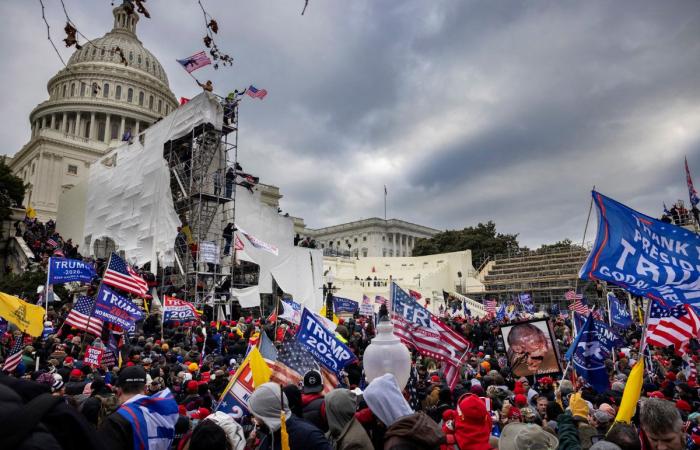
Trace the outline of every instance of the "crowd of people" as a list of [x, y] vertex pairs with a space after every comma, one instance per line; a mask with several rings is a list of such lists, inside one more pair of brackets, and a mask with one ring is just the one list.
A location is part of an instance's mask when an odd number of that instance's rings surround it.
[[[444, 317], [443, 321], [474, 345], [464, 357], [459, 382], [450, 390], [443, 367], [434, 359], [412, 351], [412, 377], [404, 388], [391, 373], [366, 382], [361, 359], [375, 332], [374, 322], [358, 315], [339, 322], [336, 330], [359, 359], [345, 368], [333, 389], [327, 390], [321, 373], [314, 368], [299, 376], [299, 383], [282, 386], [271, 381], [256, 387], [248, 401], [249, 414], [238, 417], [217, 409], [219, 400], [250, 347], [264, 334], [278, 347], [295, 337], [295, 325], [277, 323], [278, 318], [241, 317], [237, 320], [209, 322], [204, 315], [199, 323], [162, 323], [156, 314], [148, 316], [133, 333], [116, 335], [105, 327], [100, 337], [74, 329], [64, 323], [72, 305], [56, 303], [49, 307], [46, 328], [54, 331], [38, 339], [25, 338], [21, 361], [13, 372], [0, 374], [0, 413], [4, 426], [17, 424], [17, 434], [0, 433], [0, 448], [128, 449], [135, 448], [183, 449], [282, 449], [287, 439], [290, 449], [590, 449], [691, 449], [700, 444], [700, 406], [696, 370], [688, 370], [674, 349], [652, 349], [653, 364], [643, 385], [641, 401], [631, 424], [614, 423], [630, 369], [639, 358], [641, 327], [633, 325], [622, 333], [628, 345], [606, 362], [609, 378], [609, 390], [597, 393], [580, 378], [571, 375], [518, 377], [512, 374], [500, 335], [502, 323], [494, 318]], [[569, 318], [551, 317], [557, 344], [562, 355], [572, 340]], [[93, 366], [84, 362], [86, 347], [116, 348], [115, 357]], [[0, 338], [2, 357], [6, 358], [19, 332], [10, 328]], [[156, 424], [156, 436], [134, 428], [139, 424]], [[160, 414], [138, 408], [147, 401], [160, 408]], [[696, 341], [692, 341], [693, 365], [698, 362]], [[129, 417], [140, 414], [152, 414], [143, 422]], [[167, 388], [173, 398], [158, 397]]]

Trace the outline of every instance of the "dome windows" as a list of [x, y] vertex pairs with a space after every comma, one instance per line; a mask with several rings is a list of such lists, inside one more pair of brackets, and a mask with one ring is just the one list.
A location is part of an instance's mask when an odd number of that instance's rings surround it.
[[137, 61], [140, 66], [142, 62], [142, 58], [140, 54], [139, 54], [137, 58]]
[[158, 110], [157, 108], [158, 113], [161, 113], [162, 107], [162, 100], [159, 99], [158, 102]]
[[83, 97], [85, 96], [86, 84], [84, 82], [80, 82], [80, 96]]
[[129, 62], [133, 62], [133, 53], [131, 50], [129, 53]]
[[74, 97], [76, 92], [76, 87], [75, 83], [72, 83], [71, 86], [70, 93], [71, 97]]
[[119, 85], [117, 85], [115, 89], [115, 99], [117, 100], [121, 100], [122, 87]]
[[133, 89], [131, 88], [129, 88], [127, 92], [127, 102], [129, 102], [129, 103], [133, 102]]
[[154, 99], [153, 95], [150, 95], [149, 97], [149, 101], [148, 108], [151, 110], [153, 110], [154, 104]]
[[65, 83], [62, 88], [62, 97], [65, 98], [67, 93], [67, 86]]
[[139, 92], [139, 103], [138, 101], [139, 106], [143, 106], [144, 104], [144, 98], [145, 96], [143, 91]]
[[104, 83], [103, 88], [103, 96], [104, 98], [108, 98], [109, 96], [109, 85], [108, 83]]

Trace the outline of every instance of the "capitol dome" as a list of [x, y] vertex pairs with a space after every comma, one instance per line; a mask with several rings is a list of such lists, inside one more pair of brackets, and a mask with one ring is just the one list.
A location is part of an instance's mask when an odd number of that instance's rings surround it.
[[129, 1], [113, 9], [114, 22], [113, 29], [102, 37], [81, 43], [83, 48], [75, 51], [68, 61], [67, 67], [59, 71], [48, 83], [49, 99], [36, 107], [30, 115], [33, 135], [46, 128], [63, 132], [65, 136], [108, 144], [100, 149], [102, 153], [121, 139], [125, 132], [135, 135], [179, 106], [175, 97], [170, 90], [166, 73], [156, 57], [146, 49], [136, 35], [136, 26], [140, 18], [130, 7]]

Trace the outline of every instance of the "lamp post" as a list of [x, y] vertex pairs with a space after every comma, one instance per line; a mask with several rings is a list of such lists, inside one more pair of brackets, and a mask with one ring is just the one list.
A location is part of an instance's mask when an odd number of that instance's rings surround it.
[[401, 390], [406, 386], [410, 375], [411, 363], [411, 355], [407, 348], [393, 333], [393, 325], [387, 316], [383, 316], [380, 320], [377, 327], [377, 334], [372, 340], [370, 344], [365, 350], [363, 360], [363, 365], [367, 382], [371, 382], [374, 379], [387, 373], [391, 373], [396, 377], [398, 385]]
[[325, 301], [326, 313], [327, 318], [332, 321], [334, 312], [333, 309], [333, 292], [337, 289], [333, 285], [334, 277], [330, 269], [325, 273], [325, 278], [326, 284], [324, 284], [323, 289]]

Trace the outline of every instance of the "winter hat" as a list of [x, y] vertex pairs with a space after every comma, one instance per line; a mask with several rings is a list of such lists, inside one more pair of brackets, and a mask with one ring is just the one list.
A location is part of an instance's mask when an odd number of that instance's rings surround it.
[[53, 382], [51, 387], [52, 391], [52, 392], [56, 392], [63, 388], [64, 384], [63, 380], [61, 376], [55, 373]]
[[470, 389], [470, 393], [474, 394], [478, 396], [483, 397], [485, 394], [483, 387], [479, 384], [473, 384]]
[[72, 379], [80, 379], [83, 374], [81, 370], [77, 369], [73, 369], [70, 371], [69, 378]]
[[487, 450], [491, 448], [489, 444], [489, 438], [492, 425], [491, 415], [487, 412], [484, 402], [478, 397], [472, 394], [465, 394], [459, 399], [456, 410], [456, 416], [454, 425], [455, 431], [455, 439], [459, 447], [464, 449]]
[[510, 423], [504, 427], [499, 439], [498, 446], [499, 450], [521, 450], [526, 449], [549, 450], [555, 450], [559, 443], [557, 438], [553, 435], [545, 431], [538, 425], [519, 423]]
[[374, 415], [383, 423], [388, 427], [403, 417], [413, 414], [413, 411], [406, 401], [393, 374], [386, 374], [372, 380], [365, 390], [363, 396], [365, 401]]
[[575, 392], [571, 397], [569, 403], [569, 408], [572, 414], [576, 418], [581, 418], [587, 420], [589, 413], [589, 407], [587, 402], [582, 398], [582, 394], [579, 392]]
[[514, 396], [514, 402], [515, 406], [520, 408], [526, 406], [527, 404], [527, 398], [522, 394], [518, 394]]
[[187, 382], [186, 387], [186, 392], [189, 394], [196, 394], [198, 390], [198, 384], [195, 380], [191, 380]]
[[188, 370], [191, 372], [195, 372], [199, 370], [199, 367], [197, 363], [193, 362], [188, 365]]
[[675, 404], [677, 409], [684, 411], [688, 413], [692, 412], [692, 409], [690, 405], [687, 401], [680, 399], [682, 400], [677, 400]]
[[517, 395], [520, 394], [525, 394], [525, 391], [523, 386], [521, 382], [517, 381], [515, 384], [513, 391], [513, 393]]

